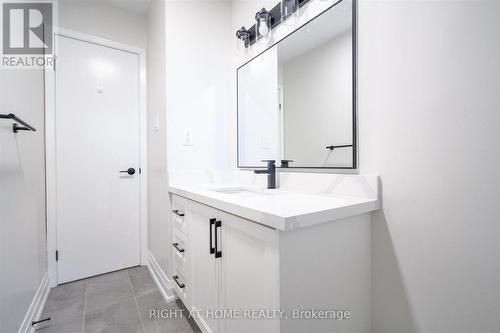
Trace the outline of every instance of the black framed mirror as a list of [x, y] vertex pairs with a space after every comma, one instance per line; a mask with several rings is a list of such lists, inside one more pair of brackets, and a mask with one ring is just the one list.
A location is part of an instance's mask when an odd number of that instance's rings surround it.
[[277, 161], [290, 159], [289, 168], [312, 169], [357, 169], [356, 80], [356, 0], [341, 0], [311, 19], [288, 35], [245, 63], [237, 69], [238, 154], [237, 159], [239, 168], [261, 168], [266, 166], [262, 160], [273, 159]]

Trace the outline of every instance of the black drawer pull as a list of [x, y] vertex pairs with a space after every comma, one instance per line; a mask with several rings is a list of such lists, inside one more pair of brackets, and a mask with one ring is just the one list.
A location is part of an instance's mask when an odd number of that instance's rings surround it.
[[178, 282], [179, 277], [180, 276], [177, 275], [173, 276], [173, 278], [176, 283], [179, 287], [179, 288], [183, 289], [181, 288], [185, 288], [185, 284], [181, 283]]
[[174, 243], [172, 244], [175, 249], [179, 252], [181, 253], [185, 252], [185, 249], [182, 249], [178, 247], [179, 243]]
[[181, 217], [183, 217], [186, 215], [178, 210], [173, 210], [172, 212], [177, 215]]
[[218, 248], [218, 239], [217, 228], [220, 228], [222, 224], [222, 222], [220, 221], [216, 221], [215, 224], [215, 258], [220, 258], [222, 255], [222, 251], [219, 251]]
[[215, 224], [216, 220], [217, 219], [213, 218], [208, 221], [210, 221], [209, 230], [209, 244], [210, 242], [209, 252], [210, 254], [214, 254], [215, 253], [215, 249], [213, 245], [213, 239], [212, 232], [213, 228], [212, 228]]

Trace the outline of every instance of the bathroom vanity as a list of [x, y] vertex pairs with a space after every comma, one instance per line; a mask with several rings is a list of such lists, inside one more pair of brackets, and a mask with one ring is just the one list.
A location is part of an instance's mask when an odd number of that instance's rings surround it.
[[[254, 27], [248, 31], [242, 27], [237, 34], [248, 50], [247, 57], [237, 69], [237, 167], [243, 169], [256, 169], [254, 173], [267, 174], [267, 186], [262, 182], [265, 177], [239, 170], [231, 183], [179, 181], [177, 177], [170, 177], [170, 191], [172, 211], [172, 271], [175, 290], [188, 309], [194, 311], [196, 320], [202, 331], [212, 333], [335, 332], [368, 333], [371, 327], [370, 307], [371, 293], [370, 212], [378, 209], [378, 177], [347, 174], [296, 173], [294, 169], [343, 169], [353, 173], [357, 171], [356, 98], [356, 1], [322, 1], [310, 0], [291, 18], [274, 18], [273, 38], [254, 36], [254, 46], [243, 36], [262, 31]], [[276, 6], [269, 13], [262, 9], [255, 17], [268, 17], [280, 11]], [[276, 172], [281, 174], [276, 190]]]
[[[268, 190], [261, 186], [208, 184], [202, 185], [171, 185], [172, 225], [172, 268], [175, 291], [189, 310], [198, 315], [195, 320], [204, 332], [335, 332], [370, 332], [370, 212], [378, 208], [378, 176], [289, 173], [281, 175], [281, 189]], [[311, 318], [314, 311], [324, 310], [325, 319]]]

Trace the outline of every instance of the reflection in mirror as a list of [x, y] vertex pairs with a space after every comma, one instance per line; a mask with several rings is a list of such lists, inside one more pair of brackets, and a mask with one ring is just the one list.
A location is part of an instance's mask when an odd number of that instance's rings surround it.
[[353, 47], [352, 2], [345, 0], [328, 10], [238, 69], [238, 167], [263, 167], [261, 160], [268, 159], [285, 160], [293, 160], [289, 167], [304, 168], [356, 168], [355, 131]]

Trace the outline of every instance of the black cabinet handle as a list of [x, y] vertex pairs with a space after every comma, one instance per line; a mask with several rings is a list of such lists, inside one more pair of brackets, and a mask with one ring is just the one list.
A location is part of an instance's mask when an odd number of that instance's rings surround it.
[[178, 210], [173, 210], [172, 212], [177, 215], [181, 217], [185, 216], [186, 215]]
[[179, 252], [181, 253], [185, 252], [185, 249], [182, 249], [178, 247], [179, 243], [174, 243], [172, 244], [175, 249]]
[[209, 230], [209, 240], [210, 246], [209, 250], [210, 254], [214, 254], [215, 252], [215, 248], [213, 246], [212, 228], [215, 224], [216, 220], [215, 218], [208, 220], [210, 221]]
[[174, 276], [173, 277], [173, 278], [176, 283], [181, 289], [185, 287], [185, 284], [181, 283], [178, 282], [179, 277], [180, 276], [176, 275]]
[[221, 221], [216, 221], [215, 224], [215, 258], [220, 258], [222, 255], [222, 251], [219, 251], [218, 248], [218, 239], [217, 228], [220, 228], [222, 224]]

